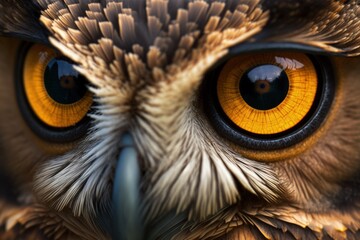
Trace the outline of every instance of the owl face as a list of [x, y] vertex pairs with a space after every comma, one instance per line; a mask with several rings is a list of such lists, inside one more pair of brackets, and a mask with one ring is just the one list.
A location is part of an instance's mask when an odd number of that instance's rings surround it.
[[[359, 229], [358, 198], [359, 112], [358, 85], [359, 44], [357, 2], [291, 2], [246, 0], [230, 1], [39, 1], [0, 1], [0, 33], [5, 36], [1, 41], [0, 71], [5, 74], [0, 79], [3, 86], [0, 90], [0, 149], [4, 176], [15, 184], [16, 191], [10, 194], [20, 205], [21, 218], [11, 219], [26, 230], [39, 229], [49, 238], [78, 236], [87, 239], [123, 238], [168, 239], [206, 239], [225, 238], [232, 239], [345, 238], [356, 237]], [[8, 224], [9, 217], [2, 221]]]

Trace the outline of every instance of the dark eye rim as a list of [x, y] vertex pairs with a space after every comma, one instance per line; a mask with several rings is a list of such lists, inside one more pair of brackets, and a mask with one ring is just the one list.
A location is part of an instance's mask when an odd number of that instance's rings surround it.
[[36, 135], [45, 140], [56, 143], [61, 143], [72, 142], [77, 140], [83, 137], [87, 132], [90, 126], [90, 120], [88, 116], [86, 116], [79, 122], [75, 125], [70, 127], [64, 128], [59, 128], [51, 127], [43, 123], [36, 115], [31, 108], [26, 97], [23, 81], [23, 70], [25, 57], [28, 51], [33, 44], [34, 43], [24, 42], [20, 47], [17, 54], [18, 63], [16, 64], [15, 73], [15, 83], [16, 95], [19, 108], [24, 120], [28, 125], [29, 127]]
[[[336, 83], [333, 77], [331, 62], [326, 56], [314, 55], [309, 54], [308, 56], [312, 61], [318, 74], [318, 87], [314, 103], [306, 117], [298, 124], [292, 128], [282, 133], [269, 135], [259, 135], [251, 133], [241, 129], [232, 122], [223, 111], [217, 98], [216, 85], [220, 71], [227, 60], [236, 54], [230, 55], [217, 66], [206, 74], [203, 88], [204, 108], [210, 122], [219, 135], [242, 147], [253, 150], [267, 151], [283, 149], [299, 143], [314, 133], [322, 124], [326, 118], [331, 107], [335, 95]], [[274, 49], [266, 49], [261, 51], [271, 51]], [[278, 49], [275, 51], [286, 51], [288, 50]], [[295, 52], [295, 48], [289, 50]], [[301, 52], [298, 48], [296, 52]]]

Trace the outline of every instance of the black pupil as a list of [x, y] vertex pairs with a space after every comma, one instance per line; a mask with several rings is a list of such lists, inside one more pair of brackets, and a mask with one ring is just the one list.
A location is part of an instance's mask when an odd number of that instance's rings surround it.
[[284, 70], [277, 66], [273, 65], [259, 65], [249, 70], [241, 77], [240, 84], [240, 92], [243, 98], [247, 104], [256, 109], [261, 110], [268, 110], [277, 107], [286, 97], [288, 92], [289, 86], [289, 81], [287, 76]]
[[73, 64], [67, 60], [54, 58], [48, 64], [45, 71], [44, 78], [45, 87], [50, 97], [57, 102], [61, 104], [71, 104], [76, 102], [82, 99], [87, 92], [86, 83], [86, 79], [81, 75], [73, 68]]

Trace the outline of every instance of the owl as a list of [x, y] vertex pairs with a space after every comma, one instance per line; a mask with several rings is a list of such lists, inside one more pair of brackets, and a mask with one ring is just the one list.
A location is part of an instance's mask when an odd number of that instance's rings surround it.
[[360, 239], [360, 67], [360, 3], [355, 0], [102, 0], [0, 0], [0, 239], [229, 239]]

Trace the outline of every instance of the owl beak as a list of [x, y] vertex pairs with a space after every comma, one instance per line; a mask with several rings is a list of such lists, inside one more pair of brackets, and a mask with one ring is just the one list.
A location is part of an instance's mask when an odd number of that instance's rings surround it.
[[113, 214], [112, 239], [117, 240], [141, 240], [144, 236], [144, 229], [142, 217], [140, 210], [140, 182], [141, 176], [137, 153], [134, 144], [133, 140], [130, 134], [125, 134], [122, 136], [121, 143], [122, 147], [119, 156], [114, 178], [113, 193]]
[[174, 210], [164, 214], [158, 217], [149, 223], [145, 224], [145, 217], [142, 213], [140, 183], [141, 185], [141, 174], [137, 152], [131, 135], [127, 133], [122, 136], [121, 143], [121, 151], [119, 155], [115, 173], [112, 198], [113, 204], [112, 239], [117, 240], [142, 240], [146, 238], [147, 240], [164, 239], [171, 239], [175, 234], [181, 230], [181, 223], [184, 223], [187, 219], [187, 215], [182, 213], [178, 213]]

